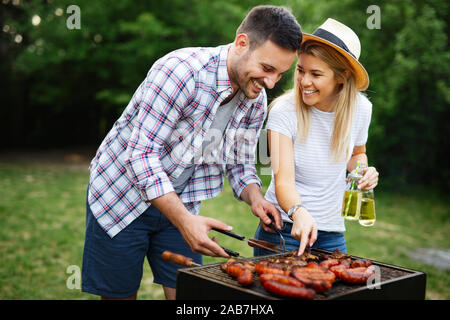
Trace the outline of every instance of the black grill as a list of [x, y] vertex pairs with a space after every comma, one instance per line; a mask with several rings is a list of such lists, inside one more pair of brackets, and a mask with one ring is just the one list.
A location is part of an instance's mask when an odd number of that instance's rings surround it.
[[[426, 274], [422, 272], [401, 267], [390, 265], [372, 260], [373, 265], [377, 266], [380, 272], [378, 281], [370, 284], [372, 288], [366, 284], [360, 285], [349, 284], [337, 279], [333, 284], [332, 289], [328, 292], [317, 294], [315, 299], [319, 300], [332, 299], [425, 299]], [[256, 274], [251, 286], [245, 287], [241, 286], [237, 281], [220, 269], [220, 263], [198, 267], [179, 269], [177, 277], [177, 299], [189, 300], [228, 299], [234, 300], [239, 299], [269, 299], [278, 300], [279, 298], [266, 291], [262, 286]], [[268, 259], [274, 257], [282, 257], [288, 254], [275, 254], [247, 259], [255, 262]], [[315, 254], [320, 253], [326, 255], [332, 253], [328, 251], [319, 249], [312, 249], [310, 253]], [[352, 257], [352, 259], [358, 259], [361, 257]]]

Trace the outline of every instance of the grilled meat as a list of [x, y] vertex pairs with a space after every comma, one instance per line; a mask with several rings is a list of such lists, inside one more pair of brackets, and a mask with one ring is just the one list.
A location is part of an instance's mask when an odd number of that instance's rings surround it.
[[175, 253], [168, 251], [164, 251], [162, 254], [162, 258], [167, 261], [170, 261], [179, 265], [190, 267], [193, 264], [195, 264], [194, 260], [183, 255]]
[[352, 268], [364, 267], [368, 267], [373, 264], [372, 263], [370, 260], [364, 259], [356, 259], [351, 265]]
[[319, 265], [326, 268], [326, 269], [330, 269], [332, 267], [340, 264], [340, 261], [337, 259], [329, 259], [322, 261]]
[[323, 259], [338, 259], [338, 260], [351, 258], [351, 255], [342, 252], [338, 249], [335, 249], [331, 254], [327, 254], [319, 253], [318, 256]]
[[292, 277], [287, 275], [272, 273], [264, 273], [266, 274], [261, 274], [259, 278], [261, 283], [263, 284], [268, 281], [273, 281], [298, 287], [306, 287], [303, 283]]
[[314, 289], [317, 292], [324, 292], [330, 290], [334, 281], [336, 277], [334, 273], [323, 267], [311, 262], [304, 267], [298, 268], [292, 271], [290, 275], [303, 283], [306, 287]]
[[230, 275], [235, 278], [238, 282], [240, 284], [244, 286], [250, 285], [252, 283], [253, 279], [253, 273], [247, 268], [237, 263], [233, 263], [226, 266], [226, 273]]
[[283, 297], [292, 298], [310, 299], [314, 299], [316, 293], [314, 290], [282, 283], [272, 280], [268, 280], [263, 283], [263, 287], [269, 292], [275, 295]]
[[244, 286], [247, 286], [251, 284], [253, 280], [253, 273], [255, 270], [255, 263], [251, 261], [230, 258], [225, 262], [220, 265], [220, 269], [236, 279], [238, 283]]
[[289, 252], [289, 256], [294, 257], [303, 261], [314, 261], [319, 260], [319, 257], [315, 255], [311, 254], [311, 252], [310, 248], [306, 248], [308, 249], [305, 249], [302, 255], [298, 256], [298, 250], [296, 249]]
[[256, 264], [255, 269], [255, 270], [259, 275], [267, 273], [285, 274], [291, 272], [287, 269], [286, 269], [284, 265], [277, 263], [272, 263], [266, 260], [265, 261], [261, 261]]
[[369, 278], [373, 276], [375, 273], [375, 268], [374, 268], [370, 266], [369, 267], [365, 267], [349, 268], [345, 269], [339, 273], [339, 278], [348, 283], [358, 284], [362, 284], [367, 282]]

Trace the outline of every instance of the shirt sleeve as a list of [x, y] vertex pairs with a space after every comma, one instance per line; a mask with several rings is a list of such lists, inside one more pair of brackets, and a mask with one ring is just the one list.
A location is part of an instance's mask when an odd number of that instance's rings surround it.
[[361, 94], [358, 94], [357, 106], [360, 111], [360, 128], [359, 132], [355, 141], [355, 146], [360, 146], [365, 145], [368, 139], [368, 133], [371, 121], [372, 109], [372, 104], [368, 98]]
[[139, 111], [127, 148], [126, 170], [134, 185], [139, 189], [141, 197], [144, 201], [149, 201], [175, 190], [162, 165], [160, 159], [163, 146], [170, 137], [180, 117], [182, 108], [190, 102], [195, 90], [194, 72], [181, 60], [173, 57], [158, 60], [150, 70], [145, 81], [141, 85], [134, 97], [135, 103], [139, 105]]
[[235, 164], [226, 164], [226, 173], [235, 198], [241, 201], [240, 195], [247, 185], [255, 183], [261, 187], [262, 183], [257, 174], [255, 166], [256, 160], [256, 148], [267, 110], [266, 96], [264, 94], [262, 101], [256, 102], [258, 104], [251, 107], [249, 116], [244, 119], [243, 126], [235, 136]]
[[290, 103], [288, 99], [281, 99], [274, 104], [269, 113], [267, 122], [266, 127], [267, 130], [271, 130], [282, 134], [286, 136], [291, 138], [295, 138], [297, 134], [297, 126], [296, 122], [297, 116], [296, 117], [295, 107]]

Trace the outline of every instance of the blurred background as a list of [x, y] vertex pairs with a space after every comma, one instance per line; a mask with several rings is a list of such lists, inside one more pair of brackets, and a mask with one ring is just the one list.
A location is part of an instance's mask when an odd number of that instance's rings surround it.
[[[450, 137], [449, 112], [450, 90], [449, 83], [450, 53], [448, 49], [448, 0], [369, 0], [291, 0], [262, 2], [246, 0], [204, 0], [130, 1], [0, 0], [0, 116], [2, 120], [0, 152], [0, 248], [0, 299], [96, 299], [77, 290], [76, 273], [66, 271], [69, 265], [81, 266], [84, 237], [84, 205], [89, 162], [104, 137], [120, 114], [156, 59], [179, 47], [215, 46], [231, 42], [238, 26], [250, 8], [259, 4], [283, 5], [291, 9], [305, 32], [311, 33], [330, 16], [351, 27], [359, 35], [362, 46], [361, 61], [370, 75], [371, 83], [366, 93], [373, 104], [373, 114], [367, 146], [369, 161], [380, 173], [380, 183], [376, 190], [378, 222], [371, 230], [352, 224], [347, 224], [349, 253], [427, 271], [427, 299], [450, 299], [450, 265], [449, 210], [450, 170], [447, 155]], [[206, 202], [202, 208], [202, 215], [222, 217], [225, 212], [238, 233], [252, 236], [258, 222], [249, 212], [248, 207], [233, 200], [228, 184], [220, 197]], [[152, 283], [151, 272], [147, 265], [139, 297], [146, 299], [162, 299], [162, 290]], [[293, 68], [268, 95], [269, 101], [292, 86]], [[250, 256], [252, 250], [223, 238], [227, 246]], [[268, 186], [271, 177], [263, 176], [264, 188]], [[205, 262], [218, 262], [208, 257]]]

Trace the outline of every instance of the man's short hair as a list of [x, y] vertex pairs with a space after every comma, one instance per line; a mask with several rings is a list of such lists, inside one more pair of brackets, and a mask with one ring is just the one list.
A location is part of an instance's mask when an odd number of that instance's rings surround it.
[[250, 45], [250, 49], [254, 49], [263, 44], [266, 40], [270, 40], [281, 47], [293, 51], [297, 51], [300, 47], [302, 40], [302, 32], [299, 24], [296, 19], [288, 9], [278, 6], [262, 5], [264, 6], [257, 6], [251, 9], [237, 30], [236, 35], [243, 33], [248, 34]]

